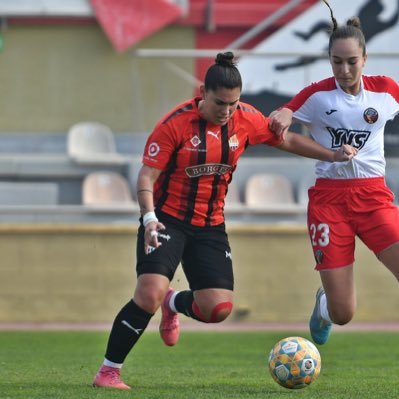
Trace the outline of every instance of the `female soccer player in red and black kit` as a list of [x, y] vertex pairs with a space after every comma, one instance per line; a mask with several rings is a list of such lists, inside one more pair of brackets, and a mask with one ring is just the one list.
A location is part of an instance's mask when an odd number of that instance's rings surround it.
[[[215, 64], [208, 69], [201, 91], [201, 97], [191, 99], [178, 106], [161, 119], [149, 137], [144, 150], [143, 165], [138, 175], [137, 194], [142, 214], [137, 243], [137, 283], [133, 299], [124, 306], [116, 317], [110, 335], [104, 361], [93, 382], [93, 386], [126, 389], [131, 388], [120, 380], [120, 370], [125, 359], [144, 331], [155, 312], [162, 304], [161, 336], [166, 345], [175, 345], [179, 336], [178, 314], [182, 313], [189, 317], [205, 323], [217, 323], [226, 319], [231, 312], [233, 304], [233, 276], [231, 251], [224, 223], [224, 200], [238, 160], [248, 145], [264, 143], [297, 154], [330, 162], [350, 160], [357, 152], [353, 147], [345, 145], [335, 151], [325, 148], [307, 137], [289, 132], [284, 137], [279, 137], [268, 128], [269, 120], [253, 107], [240, 101], [242, 85], [241, 76], [233, 60], [233, 53], [218, 53]], [[189, 290], [180, 292], [174, 291], [169, 286], [180, 261], [189, 284]]]
[[329, 3], [325, 1], [330, 10], [333, 26], [329, 41], [329, 56], [334, 76], [306, 87], [281, 109], [272, 113], [271, 126], [282, 134], [290, 126], [293, 119], [306, 125], [312, 137], [320, 144], [331, 149], [339, 147], [344, 143], [352, 145], [358, 149], [358, 154], [348, 162], [339, 164], [322, 162], [316, 164], [316, 184], [309, 189], [308, 228], [316, 264], [323, 286], [317, 291], [316, 302], [309, 324], [312, 339], [318, 344], [324, 344], [328, 340], [333, 322], [342, 325], [351, 321], [356, 309], [356, 295], [353, 271], [355, 244], [357, 235], [399, 281], [399, 214], [394, 202], [394, 195], [385, 183], [384, 134], [385, 123], [399, 113], [399, 85], [390, 77], [362, 75], [363, 68], [367, 59], [365, 39], [358, 18], [349, 19], [346, 25], [338, 26]]

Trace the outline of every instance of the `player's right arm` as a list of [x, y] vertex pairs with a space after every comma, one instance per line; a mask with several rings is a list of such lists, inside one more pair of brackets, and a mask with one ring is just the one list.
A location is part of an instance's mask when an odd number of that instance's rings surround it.
[[162, 170], [145, 165], [143, 165], [139, 172], [137, 183], [137, 197], [140, 208], [140, 211], [143, 218], [143, 224], [145, 229], [144, 242], [144, 247], [145, 253], [149, 253], [149, 246], [156, 248], [161, 245], [157, 238], [157, 231], [165, 229], [164, 225], [157, 220], [154, 205], [153, 192], [154, 184], [160, 175]]

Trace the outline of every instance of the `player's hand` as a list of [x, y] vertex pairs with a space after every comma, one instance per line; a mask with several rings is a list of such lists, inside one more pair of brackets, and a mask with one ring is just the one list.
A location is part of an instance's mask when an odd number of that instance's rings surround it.
[[276, 110], [271, 113], [269, 117], [270, 119], [269, 124], [269, 128], [273, 131], [280, 137], [284, 139], [287, 132], [292, 122], [292, 117], [293, 113], [290, 109], [286, 108], [282, 108], [281, 110]]
[[334, 152], [334, 162], [343, 162], [351, 160], [353, 157], [357, 155], [358, 151], [358, 150], [350, 145], [346, 144], [345, 144], [341, 146], [339, 150]]
[[158, 232], [165, 229], [165, 227], [161, 222], [157, 221], [152, 221], [147, 224], [145, 228], [144, 239], [144, 250], [147, 255], [157, 248], [162, 245], [162, 243], [158, 241]]

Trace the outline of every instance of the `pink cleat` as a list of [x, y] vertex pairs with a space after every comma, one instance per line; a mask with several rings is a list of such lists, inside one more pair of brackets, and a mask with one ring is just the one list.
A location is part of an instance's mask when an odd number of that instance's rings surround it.
[[95, 377], [92, 385], [95, 387], [113, 388], [127, 390], [131, 389], [131, 387], [125, 384], [120, 378], [120, 369], [103, 365], [102, 365], [100, 369], [97, 373]]
[[171, 311], [169, 305], [169, 301], [175, 290], [169, 288], [161, 306], [162, 316], [159, 328], [160, 334], [162, 339], [167, 346], [174, 346], [178, 342], [179, 336], [179, 324], [178, 313]]

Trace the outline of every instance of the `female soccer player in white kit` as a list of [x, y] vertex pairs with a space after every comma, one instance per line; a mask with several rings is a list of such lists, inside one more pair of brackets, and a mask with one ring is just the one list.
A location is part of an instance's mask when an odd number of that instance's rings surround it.
[[316, 304], [309, 323], [312, 338], [318, 344], [324, 344], [329, 337], [333, 323], [343, 325], [351, 321], [356, 309], [356, 298], [353, 272], [355, 236], [359, 237], [399, 281], [399, 215], [397, 207], [393, 203], [395, 197], [385, 182], [384, 133], [385, 124], [399, 112], [399, 85], [387, 76], [368, 76], [361, 74], [367, 58], [365, 41], [358, 17], [348, 20], [346, 25], [339, 26], [327, 1], [323, 0], [330, 9], [333, 26], [329, 41], [329, 58], [334, 76], [310, 85], [297, 94], [287, 105], [272, 113], [271, 128], [283, 135], [294, 120], [304, 124], [315, 141], [330, 149], [338, 148], [343, 144], [349, 144], [358, 149], [358, 154], [346, 163], [329, 163], [321, 161], [316, 163], [316, 184], [309, 189], [308, 228], [315, 259], [323, 287], [316, 292]]

